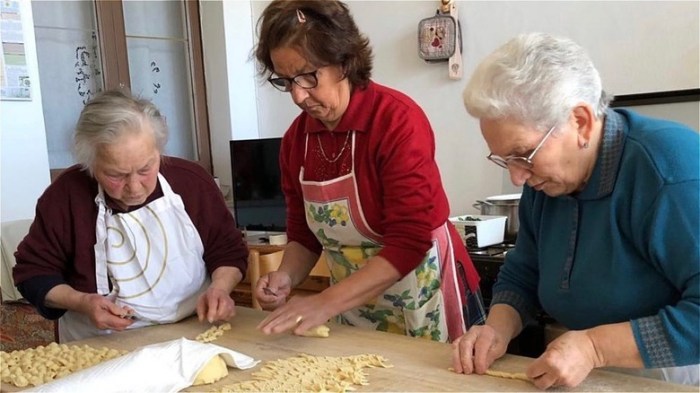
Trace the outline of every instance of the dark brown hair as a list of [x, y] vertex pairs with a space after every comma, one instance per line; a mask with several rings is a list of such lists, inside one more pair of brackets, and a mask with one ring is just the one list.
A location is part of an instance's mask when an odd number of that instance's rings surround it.
[[[359, 32], [346, 4], [336, 0], [305, 1], [301, 0], [275, 0], [266, 7], [257, 23], [259, 39], [254, 51], [259, 67], [259, 75], [270, 76], [274, 69], [270, 54], [272, 50], [282, 47], [297, 48], [314, 66], [339, 65], [344, 69], [344, 74], [353, 86], [366, 87], [371, 76], [372, 62], [372, 51], [367, 38]], [[300, 17], [304, 18], [304, 22], [300, 22]]]

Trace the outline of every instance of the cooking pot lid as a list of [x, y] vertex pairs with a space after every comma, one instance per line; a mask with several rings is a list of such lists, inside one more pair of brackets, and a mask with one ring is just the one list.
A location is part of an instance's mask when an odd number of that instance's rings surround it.
[[520, 193], [516, 194], [508, 194], [492, 196], [486, 198], [486, 201], [509, 201], [518, 200], [522, 197]]

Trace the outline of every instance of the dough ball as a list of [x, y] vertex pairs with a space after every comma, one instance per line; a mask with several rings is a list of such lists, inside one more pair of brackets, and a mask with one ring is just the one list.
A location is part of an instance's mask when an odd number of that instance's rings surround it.
[[310, 337], [323, 337], [321, 338], [329, 337], [329, 332], [330, 330], [328, 326], [324, 325], [320, 325], [316, 327], [308, 330], [300, 334], [303, 336]]
[[228, 372], [227, 364], [220, 355], [215, 356], [200, 370], [195, 379], [192, 386], [207, 384], [213, 383], [227, 376]]

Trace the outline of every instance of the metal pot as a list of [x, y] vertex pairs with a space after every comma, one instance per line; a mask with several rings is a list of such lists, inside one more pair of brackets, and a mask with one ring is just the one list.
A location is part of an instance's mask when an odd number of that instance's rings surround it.
[[521, 194], [507, 194], [488, 197], [483, 201], [477, 200], [472, 206], [476, 209], [481, 211], [480, 215], [498, 215], [507, 217], [504, 240], [511, 242], [515, 240], [519, 227], [518, 208]]

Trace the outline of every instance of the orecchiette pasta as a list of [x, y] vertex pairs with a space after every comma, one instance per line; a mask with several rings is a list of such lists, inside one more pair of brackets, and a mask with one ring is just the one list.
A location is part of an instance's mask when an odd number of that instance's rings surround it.
[[224, 332], [231, 329], [231, 326], [228, 322], [218, 326], [213, 326], [204, 332], [198, 335], [195, 340], [199, 342], [208, 343], [214, 341], [224, 334]]
[[52, 343], [45, 346], [9, 352], [0, 351], [0, 380], [4, 383], [8, 383], [18, 387], [25, 387], [29, 385], [37, 386], [62, 377], [79, 370], [125, 354], [128, 352], [105, 348], [93, 348], [86, 345], [80, 346]]

